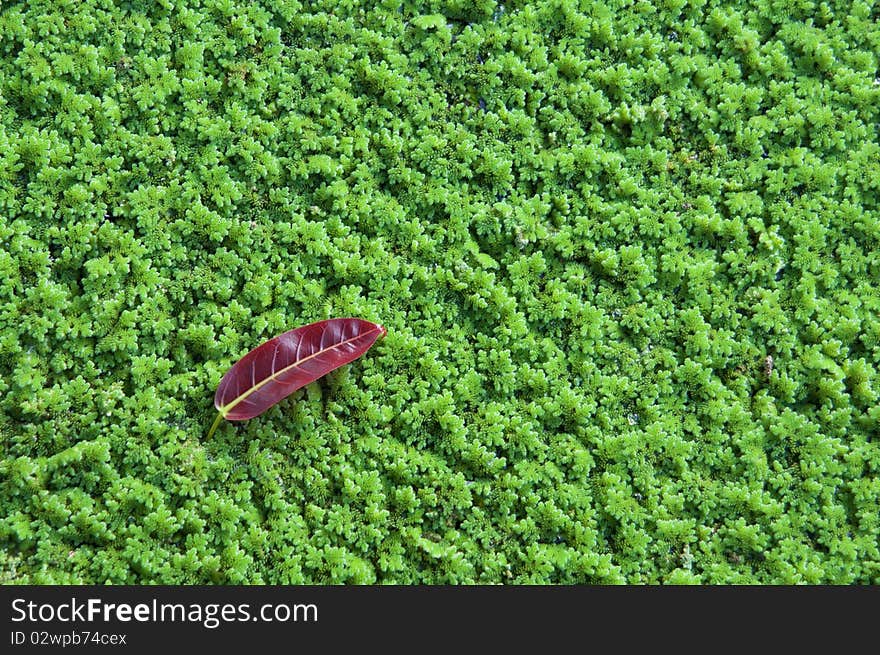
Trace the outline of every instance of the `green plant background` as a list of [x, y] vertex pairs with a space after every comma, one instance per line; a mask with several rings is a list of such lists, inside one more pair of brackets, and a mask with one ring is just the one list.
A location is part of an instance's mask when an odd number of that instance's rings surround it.
[[[3, 3], [0, 27], [0, 582], [58, 583], [876, 583], [880, 582], [880, 407], [880, 246], [880, 9], [876, 2], [756, 1], [323, 2], [34, 0]], [[365, 356], [247, 423], [226, 423], [207, 441], [214, 389], [225, 370], [244, 353], [283, 330], [333, 316], [358, 316], [385, 324], [389, 334]]]

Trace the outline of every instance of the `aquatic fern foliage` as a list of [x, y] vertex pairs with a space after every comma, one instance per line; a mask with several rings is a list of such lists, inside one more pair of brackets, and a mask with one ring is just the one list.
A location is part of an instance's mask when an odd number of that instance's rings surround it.
[[[880, 583], [880, 283], [880, 37], [877, 5], [862, 0], [430, 1], [187, 0], [140, 2], [6, 2], [0, 11], [0, 527], [0, 581], [7, 583]], [[244, 423], [223, 423], [209, 441], [213, 394], [225, 371], [254, 346], [295, 326], [338, 316], [364, 316], [388, 328], [380, 346]]]

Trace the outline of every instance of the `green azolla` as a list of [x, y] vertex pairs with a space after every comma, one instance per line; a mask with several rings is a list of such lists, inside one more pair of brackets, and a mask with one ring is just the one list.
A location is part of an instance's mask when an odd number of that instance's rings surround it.
[[[877, 443], [880, 348], [880, 97], [877, 13], [868, 2], [739, 1], [606, 2], [236, 2], [115, 3], [93, 1], [12, 3], [0, 10], [0, 504], [0, 578], [3, 582], [216, 583], [589, 583], [880, 583], [880, 448]], [[286, 329], [333, 316], [361, 316], [385, 324], [389, 334], [368, 355], [247, 423], [224, 425], [207, 441], [214, 391], [224, 371], [246, 351]]]

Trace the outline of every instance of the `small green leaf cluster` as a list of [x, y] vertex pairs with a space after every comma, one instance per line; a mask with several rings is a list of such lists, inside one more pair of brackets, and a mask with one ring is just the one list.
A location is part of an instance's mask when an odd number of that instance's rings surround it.
[[[870, 3], [751, 1], [329, 2], [206, 0], [131, 4], [86, 1], [14, 3], [0, 10], [0, 509], [0, 581], [16, 583], [880, 583], [880, 164], [877, 20]], [[209, 441], [213, 391], [228, 366], [261, 342], [293, 327], [339, 315], [381, 322], [389, 331], [361, 360], [329, 374], [250, 422], [222, 425]]]

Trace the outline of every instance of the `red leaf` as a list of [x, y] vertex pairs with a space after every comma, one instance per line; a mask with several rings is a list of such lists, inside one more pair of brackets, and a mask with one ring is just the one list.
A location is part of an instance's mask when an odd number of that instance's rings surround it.
[[337, 318], [317, 322], [291, 330], [275, 337], [249, 352], [230, 368], [221, 380], [215, 395], [215, 406], [220, 413], [209, 435], [213, 433], [221, 418], [233, 421], [245, 420], [258, 416], [287, 396], [331, 371], [352, 361], [365, 353], [386, 330], [383, 326], [357, 318]]

